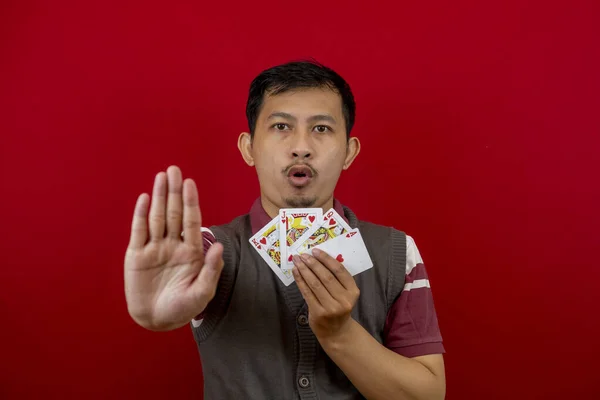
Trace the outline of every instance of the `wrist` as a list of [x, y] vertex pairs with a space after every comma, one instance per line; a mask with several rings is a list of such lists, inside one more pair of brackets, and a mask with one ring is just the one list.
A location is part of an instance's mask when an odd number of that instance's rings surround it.
[[350, 317], [340, 328], [335, 334], [331, 334], [321, 338], [317, 337], [321, 345], [326, 352], [334, 351], [335, 352], [343, 351], [344, 349], [352, 346], [352, 344], [357, 337], [358, 329], [362, 328], [357, 321]]

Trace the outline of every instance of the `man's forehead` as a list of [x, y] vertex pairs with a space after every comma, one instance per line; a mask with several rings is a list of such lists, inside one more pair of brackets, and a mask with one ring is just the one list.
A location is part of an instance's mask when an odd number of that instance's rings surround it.
[[263, 104], [261, 108], [261, 118], [265, 119], [269, 118], [272, 114], [288, 114], [297, 118], [304, 118], [316, 115], [329, 115], [336, 119], [340, 117], [342, 113], [342, 105], [341, 98], [338, 93], [326, 88], [311, 88], [309, 89], [296, 89], [277, 94], [266, 94], [263, 100]]

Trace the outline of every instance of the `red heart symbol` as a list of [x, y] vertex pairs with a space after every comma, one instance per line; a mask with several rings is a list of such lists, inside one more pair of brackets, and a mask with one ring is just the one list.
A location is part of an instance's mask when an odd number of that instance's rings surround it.
[[332, 217], [329, 221], [329, 225], [334, 225], [336, 222]]
[[260, 243], [263, 243], [261, 244], [266, 245], [267, 242], [265, 237], [263, 237], [262, 239], [261, 237]]
[[315, 216], [310, 216], [308, 217], [310, 222], [313, 223], [315, 219]]
[[341, 255], [343, 254], [338, 254], [338, 257], [337, 255], [336, 260], [339, 262], [343, 262], [344, 260], [343, 256]]
[[290, 263], [293, 259], [293, 257], [291, 254], [288, 258], [288, 260]]

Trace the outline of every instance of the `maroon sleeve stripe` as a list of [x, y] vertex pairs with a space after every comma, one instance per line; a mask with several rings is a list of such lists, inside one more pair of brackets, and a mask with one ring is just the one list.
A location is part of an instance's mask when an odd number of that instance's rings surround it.
[[442, 338], [440, 332], [436, 313], [434, 307], [432, 293], [429, 288], [420, 288], [417, 290], [404, 290], [393, 305], [389, 312], [384, 331], [385, 339], [385, 346], [391, 349], [405, 348], [411, 346], [421, 345], [427, 343], [433, 343], [442, 342]]
[[203, 248], [205, 254], [211, 246], [216, 242], [216, 238], [210, 230], [206, 228], [202, 228], [202, 233], [204, 241], [204, 246]]
[[405, 280], [405, 284], [408, 283], [412, 283], [417, 280], [428, 279], [428, 275], [424, 265], [423, 263], [419, 263], [415, 265], [415, 266], [407, 276], [406, 274]]
[[[203, 248], [205, 254], [211, 246], [216, 242], [216, 239], [212, 232], [208, 229], [203, 227], [202, 229], [202, 233], [204, 241], [204, 245]], [[198, 322], [200, 322], [203, 318], [204, 314], [203, 312], [195, 317], [194, 318], [195, 322], [197, 322], [193, 325], [198, 326], [199, 326]]]
[[440, 332], [427, 272], [420, 254], [413, 239], [407, 235], [407, 253], [405, 285], [400, 295], [389, 310], [384, 329], [384, 345], [393, 351], [406, 357], [413, 357], [431, 354], [438, 354], [445, 353]]
[[410, 346], [389, 348], [396, 353], [409, 358], [434, 354], [445, 354], [445, 349], [442, 342], [429, 342]]

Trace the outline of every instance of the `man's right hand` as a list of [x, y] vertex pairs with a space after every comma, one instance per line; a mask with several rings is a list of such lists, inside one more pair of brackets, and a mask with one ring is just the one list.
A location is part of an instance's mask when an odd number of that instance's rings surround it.
[[[125, 291], [129, 314], [140, 325], [151, 330], [162, 331], [174, 329], [188, 324], [193, 318], [204, 310], [210, 300], [214, 297], [223, 265], [223, 246], [218, 243], [212, 245], [205, 256], [203, 249], [203, 238], [201, 230], [201, 216], [196, 185], [192, 179], [186, 179], [183, 183], [180, 168], [171, 165], [166, 172], [158, 172], [155, 179], [149, 216], [148, 211], [150, 200], [148, 194], [144, 193], [139, 196], [135, 207], [129, 244], [125, 255], [124, 268]], [[183, 239], [181, 235], [183, 227]]]

